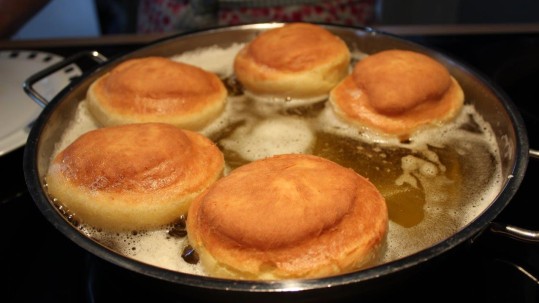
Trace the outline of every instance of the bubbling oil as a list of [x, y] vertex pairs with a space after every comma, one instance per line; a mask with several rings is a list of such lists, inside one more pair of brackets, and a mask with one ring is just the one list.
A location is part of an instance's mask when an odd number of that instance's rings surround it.
[[[493, 131], [471, 104], [465, 104], [461, 113], [453, 122], [434, 128], [426, 129], [404, 142], [356, 128], [340, 120], [335, 114], [325, 98], [317, 98], [310, 100], [292, 100], [288, 98], [260, 98], [244, 93], [233, 77], [232, 60], [242, 44], [235, 44], [227, 48], [214, 47], [196, 50], [172, 57], [172, 59], [195, 65], [220, 75], [230, 92], [225, 110], [221, 116], [200, 132], [214, 141], [224, 154], [226, 166], [225, 174], [238, 167], [255, 160], [283, 153], [301, 153], [317, 155], [353, 169], [371, 181], [386, 199], [390, 222], [383, 255], [379, 259], [381, 263], [398, 259], [417, 252], [445, 239], [464, 227], [480, 214], [496, 196], [502, 184], [499, 155]], [[156, 266], [187, 273], [205, 275], [199, 265], [186, 263], [181, 257], [182, 252], [188, 244], [186, 238], [171, 237], [168, 231], [173, 227], [167, 226], [157, 230], [122, 233], [113, 233], [97, 229], [82, 223], [77, 225], [80, 231], [109, 248], [128, 257]], [[82, 101], [69, 127], [58, 144], [55, 154], [64, 148], [80, 135], [99, 126], [88, 111], [86, 102]], [[354, 53], [353, 63], [366, 55], [359, 51]]]

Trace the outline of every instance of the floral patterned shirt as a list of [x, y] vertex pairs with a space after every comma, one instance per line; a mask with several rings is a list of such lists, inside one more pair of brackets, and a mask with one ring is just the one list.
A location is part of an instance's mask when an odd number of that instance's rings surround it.
[[141, 0], [138, 13], [137, 29], [138, 33], [149, 33], [177, 31], [182, 32], [220, 26], [264, 22], [307, 22], [337, 24], [352, 26], [366, 26], [373, 21], [375, 0], [339, 0], [327, 1], [305, 0], [256, 0], [252, 1], [236, 0]]

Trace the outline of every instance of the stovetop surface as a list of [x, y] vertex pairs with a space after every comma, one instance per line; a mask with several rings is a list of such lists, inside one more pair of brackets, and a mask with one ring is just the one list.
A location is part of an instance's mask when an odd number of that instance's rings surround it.
[[[0, 284], [0, 302], [100, 302], [113, 300], [185, 301], [180, 297], [163, 294], [150, 287], [133, 287], [129, 281], [107, 274], [101, 268], [114, 266], [99, 259], [76, 245], [55, 229], [41, 214], [26, 191], [22, 169], [23, 147], [0, 157], [0, 234], [2, 241], [0, 252], [0, 265], [3, 280]], [[539, 244], [524, 243], [487, 232], [477, 237], [473, 242], [444, 256], [437, 262], [435, 269], [392, 287], [390, 291], [380, 295], [379, 300], [449, 301], [460, 300], [488, 302], [539, 302]], [[539, 112], [536, 104], [539, 99], [539, 34], [515, 34], [410, 36], [406, 38], [442, 52], [480, 72], [503, 90], [517, 106], [524, 119], [532, 148], [539, 149]], [[539, 159], [530, 159], [525, 178], [514, 198], [495, 220], [539, 231], [537, 197], [534, 193], [539, 175]], [[82, 50], [97, 50], [111, 58], [139, 47], [139, 45], [116, 45], [85, 48], [84, 46], [41, 49], [64, 56], [68, 56]]]

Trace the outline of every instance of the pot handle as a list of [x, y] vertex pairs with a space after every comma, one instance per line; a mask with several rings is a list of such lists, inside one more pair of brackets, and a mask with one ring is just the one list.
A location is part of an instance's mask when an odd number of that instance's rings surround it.
[[47, 77], [51, 75], [61, 69], [71, 64], [80, 60], [85, 57], [88, 57], [94, 61], [100, 64], [106, 62], [108, 59], [103, 55], [96, 51], [85, 51], [76, 54], [66, 59], [48, 67], [45, 69], [29, 77], [23, 84], [23, 88], [27, 95], [33, 99], [33, 101], [40, 105], [40, 106], [44, 107], [50, 102], [36, 91], [33, 87], [33, 85], [42, 79]]
[[500, 223], [493, 222], [490, 226], [490, 230], [494, 233], [501, 234], [509, 237], [515, 239], [527, 242], [535, 242], [535, 243], [539, 242], [539, 231], [535, 231], [517, 227], [516, 226], [500, 224]]
[[[493, 222], [490, 226], [490, 231], [494, 233], [501, 234], [509, 237], [515, 239], [527, 242], [532, 242], [536, 243], [539, 242], [539, 231], [530, 230], [510, 225], [500, 224], [502, 223]], [[530, 158], [539, 159], [539, 150], [530, 149], [529, 154]]]

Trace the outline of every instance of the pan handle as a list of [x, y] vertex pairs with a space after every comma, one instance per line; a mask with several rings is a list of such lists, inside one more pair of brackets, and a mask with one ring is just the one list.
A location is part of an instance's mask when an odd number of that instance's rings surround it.
[[501, 234], [509, 237], [515, 239], [527, 242], [531, 242], [538, 243], [539, 241], [539, 231], [535, 231], [517, 227], [516, 226], [500, 224], [500, 223], [493, 222], [490, 226], [490, 230], [494, 233]]
[[[515, 239], [527, 242], [539, 243], [539, 231], [530, 230], [510, 225], [500, 224], [502, 223], [493, 222], [490, 226], [490, 231], [497, 234], [501, 234], [509, 237]], [[539, 150], [529, 149], [529, 156], [532, 158], [539, 159]]]
[[108, 59], [103, 55], [96, 51], [85, 51], [76, 54], [45, 69], [29, 77], [23, 84], [23, 88], [27, 95], [33, 99], [36, 103], [43, 107], [44, 107], [50, 102], [40, 94], [33, 88], [34, 84], [42, 79], [47, 77], [51, 75], [61, 69], [71, 64], [80, 60], [85, 57], [88, 57], [94, 61], [100, 64], [106, 62]]

